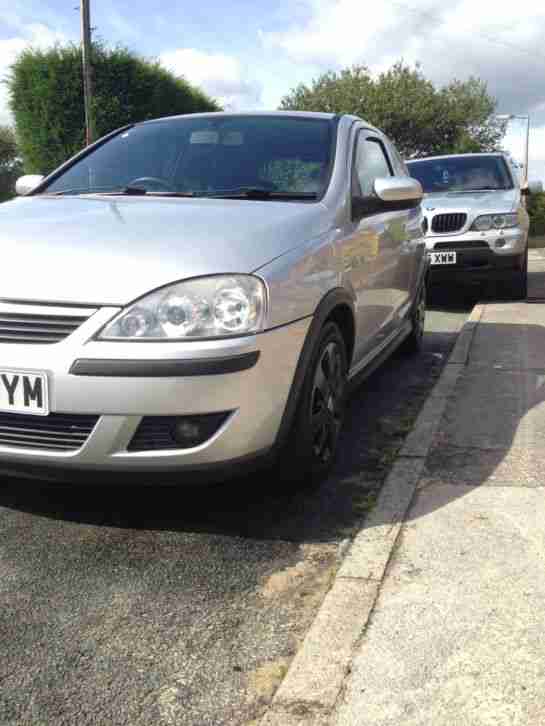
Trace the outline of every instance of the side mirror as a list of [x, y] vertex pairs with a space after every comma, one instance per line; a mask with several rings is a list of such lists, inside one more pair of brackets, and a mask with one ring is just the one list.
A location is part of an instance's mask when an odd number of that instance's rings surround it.
[[43, 181], [44, 177], [43, 175], [25, 175], [16, 180], [16, 191], [17, 195], [23, 196], [28, 194], [32, 191]]
[[395, 177], [381, 177], [376, 179], [374, 183], [374, 194], [366, 197], [352, 197], [352, 217], [355, 219], [377, 213], [409, 209], [417, 206], [423, 197], [423, 190], [420, 182], [410, 177], [399, 176]]
[[376, 196], [384, 202], [412, 202], [416, 205], [423, 197], [423, 190], [419, 181], [411, 177], [399, 176], [394, 177], [389, 177], [377, 178], [374, 183], [374, 189]]

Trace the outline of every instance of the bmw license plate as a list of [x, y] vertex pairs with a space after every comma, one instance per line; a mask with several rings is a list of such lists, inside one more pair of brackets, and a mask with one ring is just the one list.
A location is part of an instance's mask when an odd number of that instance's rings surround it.
[[445, 252], [430, 252], [430, 265], [451, 265], [456, 264], [457, 258], [457, 253], [454, 251], [449, 251]]
[[8, 369], [0, 370], [0, 412], [6, 412], [46, 416], [49, 412], [47, 378], [46, 374], [42, 372], [33, 372]]

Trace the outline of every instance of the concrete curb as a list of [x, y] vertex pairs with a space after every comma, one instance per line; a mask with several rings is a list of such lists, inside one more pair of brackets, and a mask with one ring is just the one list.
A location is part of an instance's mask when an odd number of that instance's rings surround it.
[[404, 520], [423, 472], [426, 459], [449, 397], [468, 361], [474, 335], [486, 306], [478, 303], [464, 325], [439, 379], [423, 407], [381, 490], [377, 503], [351, 544], [320, 609], [273, 700], [269, 709], [260, 722], [261, 726], [327, 726], [349, 668], [354, 650], [366, 627], [374, 607], [387, 566]]

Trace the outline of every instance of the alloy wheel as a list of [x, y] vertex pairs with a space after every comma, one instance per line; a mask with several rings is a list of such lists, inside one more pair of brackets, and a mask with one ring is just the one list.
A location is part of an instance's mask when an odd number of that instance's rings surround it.
[[329, 462], [335, 451], [336, 444], [341, 427], [344, 402], [345, 382], [343, 359], [338, 342], [332, 341], [325, 346], [318, 362], [314, 377], [310, 408], [313, 454], [320, 462], [325, 463]]

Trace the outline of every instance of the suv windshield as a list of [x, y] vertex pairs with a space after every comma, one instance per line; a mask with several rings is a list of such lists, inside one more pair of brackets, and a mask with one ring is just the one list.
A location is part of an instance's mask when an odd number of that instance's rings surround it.
[[498, 156], [454, 156], [443, 158], [418, 160], [408, 162], [407, 166], [411, 176], [419, 181], [426, 193], [463, 192], [493, 190], [504, 190], [513, 188], [513, 182], [504, 159]]
[[78, 161], [41, 191], [60, 194], [111, 193], [152, 193], [226, 196], [239, 194], [248, 198], [320, 198], [324, 193], [329, 179], [335, 126], [332, 120], [274, 116], [189, 116], [139, 124], [121, 132]]

